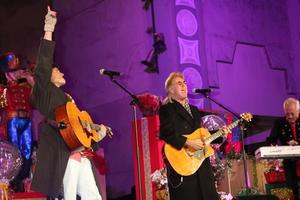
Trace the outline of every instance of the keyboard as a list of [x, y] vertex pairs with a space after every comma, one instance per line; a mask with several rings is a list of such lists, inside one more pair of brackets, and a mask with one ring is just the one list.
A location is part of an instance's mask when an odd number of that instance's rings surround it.
[[294, 158], [300, 158], [300, 145], [296, 145], [298, 146], [271, 146], [261, 147], [255, 151], [255, 155], [257, 159], [269, 159]]

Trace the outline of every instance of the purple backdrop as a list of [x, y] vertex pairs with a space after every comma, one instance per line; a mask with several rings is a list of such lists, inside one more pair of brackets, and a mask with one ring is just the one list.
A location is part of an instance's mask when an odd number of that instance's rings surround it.
[[[151, 24], [151, 13], [142, 9], [143, 1], [121, 0], [98, 1], [100, 0], [77, 1], [70, 3], [66, 1], [56, 1], [55, 6], [59, 13], [59, 21], [56, 34], [56, 61], [62, 68], [68, 81], [66, 89], [77, 101], [79, 107], [90, 112], [95, 122], [105, 123], [113, 128], [115, 135], [112, 141], [108, 139], [102, 142], [108, 164], [107, 184], [108, 196], [112, 198], [129, 193], [133, 184], [133, 164], [132, 143], [130, 123], [133, 118], [129, 96], [107, 78], [99, 75], [99, 69], [103, 68], [122, 72], [124, 76], [116, 79], [133, 93], [137, 94], [148, 91], [157, 95], [164, 95], [164, 80], [171, 71], [183, 70], [188, 77], [190, 87], [214, 87], [215, 91], [210, 95], [214, 98], [238, 113], [249, 111], [255, 114], [277, 116], [282, 115], [282, 101], [288, 96], [300, 97], [300, 85], [296, 83], [300, 77], [300, 51], [298, 47], [300, 40], [299, 10], [300, 2], [296, 0], [279, 0], [271, 2], [267, 0], [235, 1], [165, 0], [154, 1], [154, 5], [157, 31], [164, 33], [167, 49], [159, 58], [159, 74], [149, 74], [144, 71], [145, 67], [139, 61], [144, 60], [152, 44], [152, 37], [145, 31]], [[0, 7], [1, 24], [0, 31], [0, 47], [2, 51], [13, 50], [23, 51], [32, 60], [35, 56], [38, 42], [41, 34], [43, 14], [39, 9], [45, 5], [39, 2], [25, 5], [4, 5]], [[192, 102], [206, 108], [220, 110], [217, 106], [208, 102], [201, 97], [192, 95]], [[26, 17], [30, 12], [30, 20]], [[256, 138], [249, 138], [250, 142]]]

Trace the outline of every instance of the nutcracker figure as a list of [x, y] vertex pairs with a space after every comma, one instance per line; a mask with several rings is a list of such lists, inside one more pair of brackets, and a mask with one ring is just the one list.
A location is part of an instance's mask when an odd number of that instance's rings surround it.
[[29, 174], [30, 167], [31, 163], [32, 143], [32, 139], [31, 122], [30, 114], [32, 109], [30, 102], [30, 95], [32, 87], [34, 82], [32, 74], [29, 70], [23, 69], [20, 66], [19, 56], [12, 52], [9, 52], [4, 54], [0, 55], [0, 64], [2, 76], [4, 78], [1, 82], [0, 89], [0, 108], [5, 114], [4, 118], [6, 127], [6, 139], [14, 145], [17, 146], [21, 153], [23, 158], [23, 167], [15, 181], [14, 189], [18, 191], [22, 191], [22, 180], [26, 178]]

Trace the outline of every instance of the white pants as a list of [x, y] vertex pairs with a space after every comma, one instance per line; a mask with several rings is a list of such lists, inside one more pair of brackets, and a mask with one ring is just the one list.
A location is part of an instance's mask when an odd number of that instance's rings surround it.
[[69, 158], [63, 180], [64, 194], [64, 200], [76, 200], [76, 194], [78, 194], [81, 198], [81, 200], [102, 200], [101, 196], [97, 187], [93, 173], [91, 165], [90, 160], [84, 157], [82, 157], [80, 162], [76, 160], [72, 159]]

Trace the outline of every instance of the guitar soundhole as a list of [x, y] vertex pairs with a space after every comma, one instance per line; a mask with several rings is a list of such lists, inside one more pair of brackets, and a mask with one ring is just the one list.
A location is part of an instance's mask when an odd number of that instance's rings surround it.
[[87, 130], [85, 129], [84, 129], [86, 134], [88, 138], [93, 136], [93, 134]]

